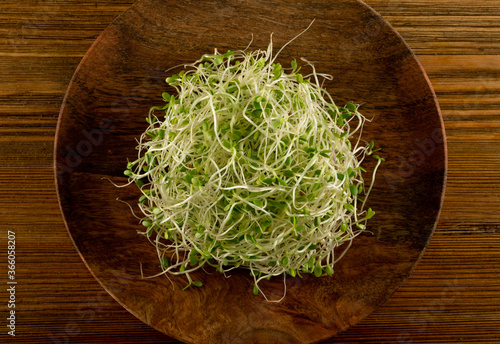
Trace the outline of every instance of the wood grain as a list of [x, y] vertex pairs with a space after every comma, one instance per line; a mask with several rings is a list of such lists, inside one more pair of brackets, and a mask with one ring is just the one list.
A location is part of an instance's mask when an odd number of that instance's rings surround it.
[[[447, 191], [440, 222], [425, 254], [410, 278], [383, 306], [360, 323], [335, 339], [334, 343], [500, 343], [500, 338], [500, 248], [499, 149], [499, 95], [500, 75], [499, 60], [500, 4], [498, 0], [441, 1], [369, 0], [368, 4], [386, 18], [404, 37], [427, 71], [441, 105], [448, 137], [449, 166]], [[65, 230], [57, 203], [52, 171], [52, 150], [58, 111], [68, 83], [81, 58], [103, 29], [117, 16], [131, 5], [132, 1], [7, 1], [0, 3], [0, 192], [1, 234], [10, 229], [17, 231], [18, 325], [17, 343], [138, 343], [178, 343], [142, 323], [105, 295], [76, 252]], [[1, 332], [0, 342], [10, 342], [6, 332]], [[2, 234], [0, 252], [5, 252], [5, 235]], [[0, 270], [3, 282], [6, 270], [3, 264]], [[2, 287], [1, 300], [8, 300]]]

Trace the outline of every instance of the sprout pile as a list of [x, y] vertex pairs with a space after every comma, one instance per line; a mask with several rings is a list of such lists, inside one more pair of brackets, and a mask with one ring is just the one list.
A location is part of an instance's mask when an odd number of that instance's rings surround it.
[[[287, 68], [276, 62], [271, 43], [267, 50], [214, 52], [185, 67], [182, 71], [167, 78], [166, 82], [176, 90], [174, 94], [163, 93], [164, 105], [152, 108], [147, 119], [149, 126], [138, 140], [138, 158], [128, 163], [125, 175], [139, 186], [142, 193], [139, 203], [144, 234], [156, 248], [161, 265], [161, 274], [186, 275], [189, 285], [201, 286], [202, 282], [192, 279], [189, 273], [210, 265], [223, 274], [238, 267], [248, 269], [255, 280], [253, 294], [260, 293], [259, 281], [274, 276], [300, 276], [307, 273], [320, 277], [334, 274], [334, 263], [341, 258], [354, 238], [364, 230], [374, 211], [364, 207], [374, 181], [376, 171], [383, 159], [375, 154], [374, 144], [360, 139], [365, 118], [358, 112], [358, 105], [349, 102], [343, 107], [338, 107], [319, 81], [330, 77], [316, 72], [313, 65], [304, 60], [312, 72], [303, 76], [295, 59]], [[377, 160], [369, 186], [364, 184], [362, 162], [369, 154]]]

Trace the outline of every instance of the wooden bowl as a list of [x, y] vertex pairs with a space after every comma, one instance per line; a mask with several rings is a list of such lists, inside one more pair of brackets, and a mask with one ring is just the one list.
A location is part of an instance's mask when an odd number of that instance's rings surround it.
[[[96, 278], [113, 297], [139, 319], [170, 336], [189, 343], [312, 343], [331, 337], [357, 323], [385, 301], [403, 282], [417, 263], [431, 236], [441, 208], [446, 174], [446, 153], [443, 123], [434, 93], [424, 72], [410, 49], [386, 21], [362, 2], [354, 0], [273, 1], [255, 0], [223, 1], [219, 0], [187, 1], [141, 0], [118, 18], [101, 34], [80, 63], [69, 86], [59, 117], [55, 149], [56, 183], [63, 215], [70, 235], [82, 258]], [[277, 60], [287, 66], [291, 59], [304, 57], [315, 64], [318, 72], [332, 74], [334, 79], [324, 84], [339, 105], [351, 101], [362, 104], [361, 112], [372, 120], [365, 125], [364, 138], [375, 141], [382, 149], [381, 155], [386, 159], [379, 172], [369, 204], [377, 213], [365, 234], [357, 238], [345, 257], [337, 264], [333, 277], [287, 278], [287, 296], [281, 303], [272, 303], [252, 294], [253, 280], [246, 271], [236, 270], [229, 279], [212, 271], [197, 271], [194, 277], [204, 283], [203, 287], [180, 291], [186, 283], [184, 277], [141, 279], [141, 267], [145, 276], [159, 272], [156, 250], [137, 231], [141, 226], [128, 207], [116, 198], [135, 205], [138, 193], [135, 187], [115, 188], [106, 177], [118, 183], [126, 183], [123, 174], [128, 159], [136, 157], [135, 140], [146, 128], [145, 118], [151, 106], [160, 104], [168, 68], [193, 61], [216, 48], [220, 51], [244, 49], [253, 38], [251, 49], [266, 49], [272, 32], [275, 51], [308, 26], [315, 19], [310, 29], [284, 49]], [[283, 291], [283, 279], [277, 277], [262, 286], [270, 298], [279, 298]]]

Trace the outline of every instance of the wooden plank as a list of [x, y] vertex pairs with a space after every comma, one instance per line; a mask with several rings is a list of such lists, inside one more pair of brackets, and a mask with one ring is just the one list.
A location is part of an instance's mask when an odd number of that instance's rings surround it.
[[[442, 108], [448, 137], [449, 159], [448, 186], [440, 223], [432, 240], [420, 263], [406, 283], [377, 311], [338, 338], [324, 343], [500, 343], [500, 241], [500, 179], [499, 109], [500, 105], [500, 0], [442, 0], [366, 0], [402, 34], [423, 65], [434, 87]], [[15, 229], [18, 239], [19, 307], [20, 311], [17, 343], [177, 343], [138, 321], [117, 303], [104, 297], [100, 286], [85, 267], [68, 236], [60, 215], [53, 184], [52, 161], [53, 137], [59, 108], [67, 85], [82, 56], [102, 30], [134, 1], [29, 1], [5, 0], [0, 3], [0, 176], [1, 252], [4, 252], [4, 232]], [[1, 332], [0, 342], [8, 342], [7, 332]], [[1, 291], [0, 300], [7, 300], [7, 292]], [[3, 265], [0, 271], [3, 279], [6, 274]]]

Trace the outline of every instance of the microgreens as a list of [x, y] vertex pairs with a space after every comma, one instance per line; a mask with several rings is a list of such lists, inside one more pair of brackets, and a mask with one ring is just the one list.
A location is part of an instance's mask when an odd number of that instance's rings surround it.
[[345, 251], [356, 236], [360, 234], [374, 213], [373, 209], [363, 210], [378, 167], [384, 159], [371, 155], [378, 160], [369, 189], [365, 193], [361, 162], [374, 151], [373, 141], [365, 143], [352, 135], [361, 132], [365, 120], [354, 103], [348, 103], [343, 107], [335, 106], [331, 96], [320, 85], [319, 78], [330, 76], [317, 74], [313, 66], [310, 75], [300, 74], [298, 63], [294, 59], [288, 69], [273, 61], [272, 42], [266, 51], [231, 51], [206, 55], [182, 71], [167, 78], [166, 82], [176, 90], [176, 94], [162, 93], [165, 104], [152, 108], [147, 119], [149, 126], [139, 140], [137, 160], [128, 163], [125, 175], [136, 182], [142, 193], [138, 204], [144, 214], [142, 225], [147, 228], [142, 233], [156, 246], [163, 273], [187, 276], [189, 285], [202, 286], [201, 281], [192, 281], [190, 273], [205, 266], [214, 266], [221, 274], [237, 267], [249, 269], [255, 281], [253, 294], [260, 293], [259, 282], [263, 279], [284, 274], [301, 277], [300, 272], [320, 277], [333, 275], [335, 262], [343, 255], [335, 251], [341, 245]]

